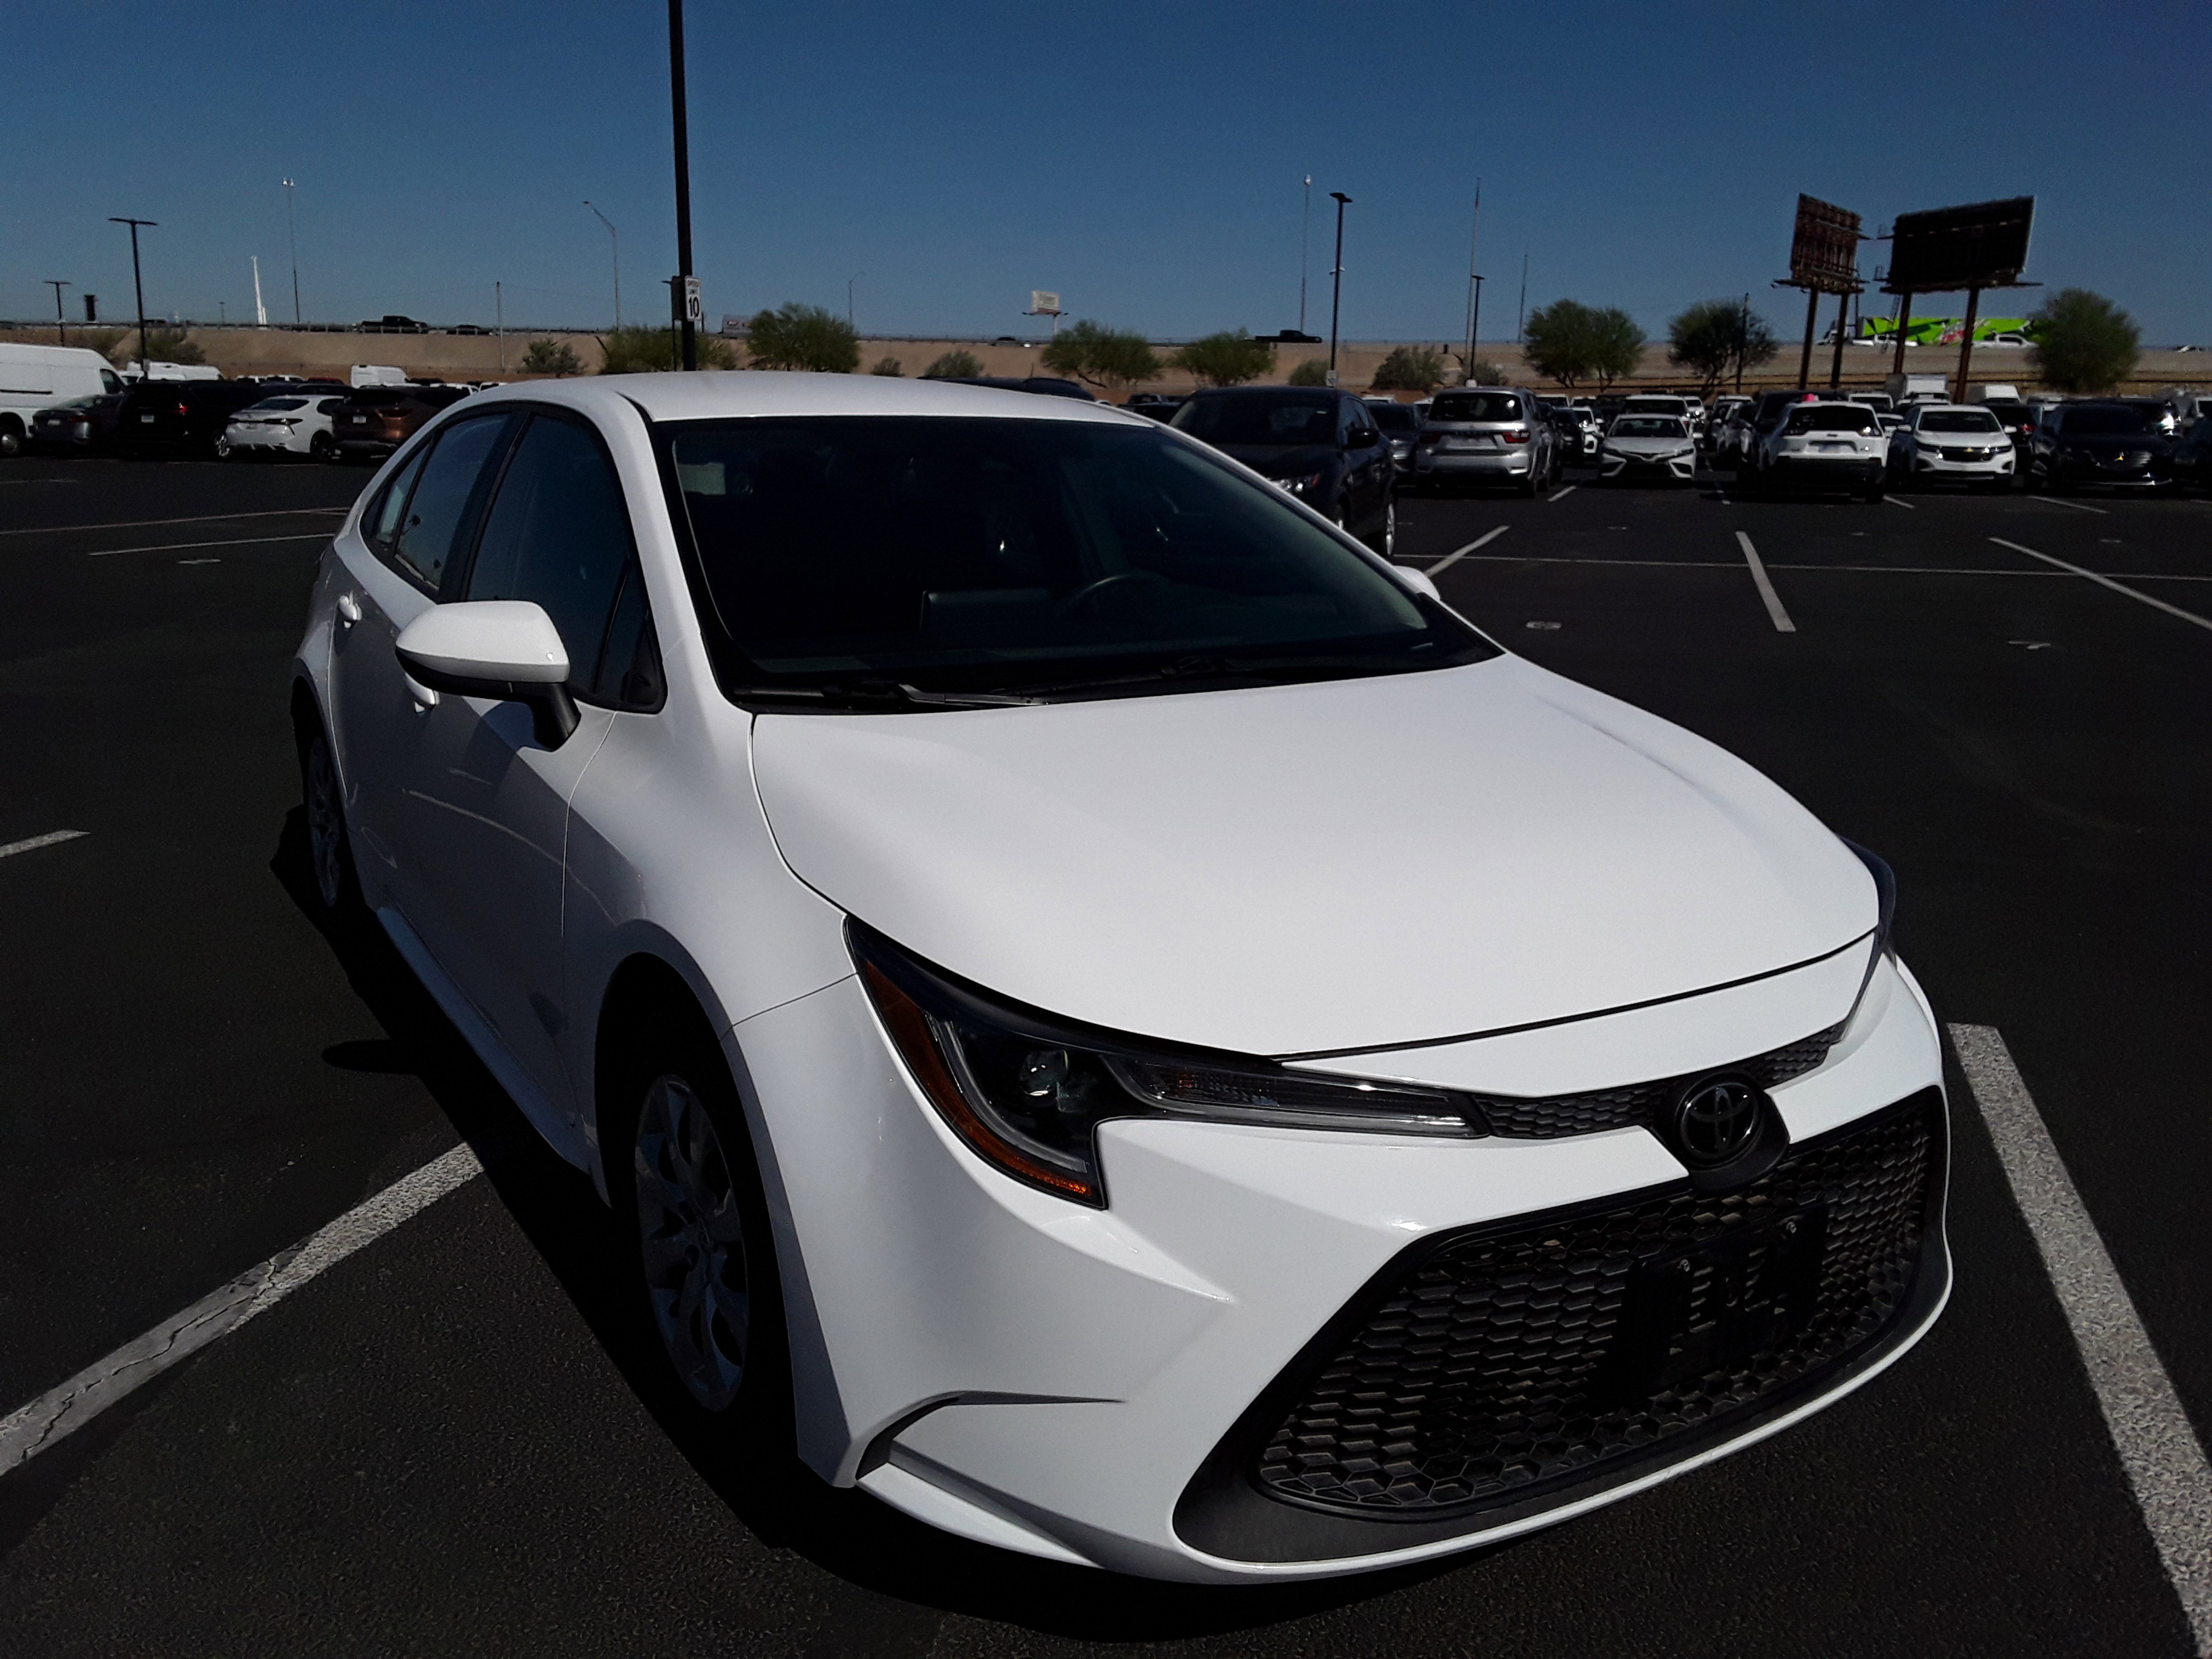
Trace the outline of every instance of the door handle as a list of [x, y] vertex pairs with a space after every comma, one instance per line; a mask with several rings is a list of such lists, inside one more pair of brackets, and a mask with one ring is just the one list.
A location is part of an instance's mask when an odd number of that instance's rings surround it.
[[352, 592], [343, 592], [337, 599], [336, 607], [342, 624], [349, 628], [361, 620], [363, 613], [357, 598]]

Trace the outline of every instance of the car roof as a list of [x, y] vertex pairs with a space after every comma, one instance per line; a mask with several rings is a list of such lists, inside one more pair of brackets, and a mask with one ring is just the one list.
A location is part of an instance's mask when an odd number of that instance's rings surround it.
[[778, 371], [708, 371], [655, 373], [519, 383], [477, 394], [470, 402], [536, 401], [562, 404], [613, 417], [625, 403], [655, 422], [751, 416], [907, 416], [1098, 421], [1154, 428], [1154, 423], [1104, 404], [945, 381], [866, 375]]

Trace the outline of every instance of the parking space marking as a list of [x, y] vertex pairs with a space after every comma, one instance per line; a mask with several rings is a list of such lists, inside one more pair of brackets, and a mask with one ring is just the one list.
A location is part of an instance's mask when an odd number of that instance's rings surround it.
[[299, 1243], [271, 1257], [102, 1358], [48, 1393], [0, 1419], [0, 1476], [22, 1464], [149, 1380], [256, 1316], [325, 1271], [483, 1173], [483, 1165], [474, 1150], [464, 1143], [403, 1177]]
[[1885, 493], [1883, 499], [1893, 506], [1908, 510], [1917, 510], [1914, 504], [1902, 500], [1894, 495]]
[[2212, 620], [2179, 608], [2103, 574], [2004, 538], [1990, 536], [1990, 542], [2043, 561], [2211, 632]]
[[1952, 1024], [1948, 1029], [1972, 1097], [1996, 1143], [2002, 1165], [2057, 1292], [2135, 1498], [2190, 1625], [2199, 1656], [2212, 1656], [2212, 1469], [2123, 1283], [1998, 1031], [1992, 1027]]
[[309, 540], [328, 540], [328, 532], [319, 531], [293, 535], [222, 540], [206, 540], [91, 550], [84, 556], [94, 557], [209, 547], [229, 547]]
[[1771, 581], [1765, 568], [1748, 535], [1739, 529], [1735, 534], [1759, 592], [1777, 631], [1787, 633], [1796, 631], [1796, 626], [1784, 608]]
[[2109, 510], [2057, 496], [2045, 495], [2033, 497], [2048, 503], [2099, 515], [2109, 515]]
[[62, 533], [123, 528], [152, 527], [197, 523], [227, 522], [276, 516], [341, 515], [351, 510], [347, 507], [306, 507], [143, 520], [1, 529], [0, 535], [15, 536]]
[[0, 859], [5, 858], [60, 844], [87, 836], [89, 832], [65, 829], [0, 845]]
[[1559, 489], [1547, 497], [1547, 501], [1554, 502], [1563, 499], [1567, 495], [1574, 492], [1578, 485], [1570, 484]]
[[1429, 568], [1427, 574], [1432, 578], [1504, 533], [1510, 526], [1501, 524], [1474, 541], [1451, 552], [1436, 564]]

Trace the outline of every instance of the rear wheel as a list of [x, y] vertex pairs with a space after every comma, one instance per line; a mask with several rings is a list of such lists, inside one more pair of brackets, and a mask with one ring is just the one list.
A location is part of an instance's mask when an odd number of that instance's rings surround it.
[[20, 454], [23, 447], [25, 438], [24, 429], [19, 422], [11, 416], [0, 418], [0, 459], [13, 458]]
[[311, 437], [308, 453], [311, 459], [329, 464], [336, 459], [336, 443], [331, 434], [319, 431]]
[[1386, 500], [1382, 552], [1385, 559], [1394, 557], [1397, 530], [1395, 491]]
[[310, 866], [318, 898], [325, 913], [333, 917], [358, 902], [359, 895], [343, 811], [342, 790], [328, 737], [318, 720], [303, 735], [300, 753]]

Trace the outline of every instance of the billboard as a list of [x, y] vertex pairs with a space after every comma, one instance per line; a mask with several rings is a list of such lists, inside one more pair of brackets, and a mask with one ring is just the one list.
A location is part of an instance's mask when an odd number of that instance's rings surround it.
[[1803, 194], [1799, 196], [1790, 258], [1791, 284], [1826, 292], [1850, 292], [1857, 289], [1857, 245], [1862, 239], [1860, 215]]
[[1052, 291], [1035, 290], [1031, 293], [1031, 314], [1059, 315], [1060, 312], [1060, 294]]
[[1884, 291], [1893, 293], [1940, 293], [2015, 283], [2027, 262], [2034, 201], [2031, 196], [1899, 216]]

